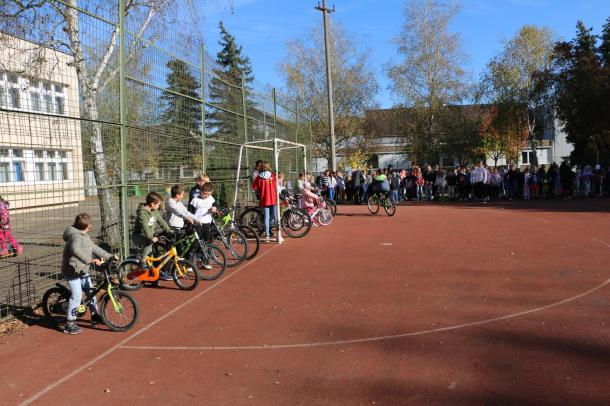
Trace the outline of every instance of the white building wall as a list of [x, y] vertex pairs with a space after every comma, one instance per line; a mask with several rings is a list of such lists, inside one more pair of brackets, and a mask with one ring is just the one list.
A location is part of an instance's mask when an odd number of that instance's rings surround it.
[[[49, 49], [41, 49], [38, 45], [13, 37], [0, 34], [0, 88], [0, 165], [0, 186], [3, 196], [11, 201], [11, 209], [26, 209], [58, 204], [74, 203], [84, 199], [84, 180], [79, 99], [78, 82], [75, 68], [69, 65], [73, 59], [69, 55]], [[16, 96], [20, 102], [15, 102]]]

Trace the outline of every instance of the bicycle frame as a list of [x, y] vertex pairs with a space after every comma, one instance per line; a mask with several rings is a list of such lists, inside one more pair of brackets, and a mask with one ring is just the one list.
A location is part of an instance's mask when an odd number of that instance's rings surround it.
[[[148, 282], [156, 282], [159, 278], [161, 269], [165, 267], [170, 260], [174, 261], [175, 265], [180, 273], [180, 268], [178, 264], [179, 255], [175, 246], [172, 246], [171, 248], [159, 257], [145, 257], [146, 264], [151, 268], [148, 270], [144, 270], [140, 269], [130, 272], [130, 276], [133, 276], [133, 279]], [[160, 265], [154, 266], [153, 264], [157, 263]]]
[[122, 312], [122, 305], [116, 301], [112, 292], [113, 289], [112, 284], [109, 279], [108, 272], [104, 269], [104, 280], [91, 289], [85, 294], [85, 298], [81, 302], [81, 303], [77, 308], [77, 313], [83, 313], [86, 311], [87, 307], [101, 291], [105, 290], [108, 295], [109, 296], [115, 312], [119, 313]]

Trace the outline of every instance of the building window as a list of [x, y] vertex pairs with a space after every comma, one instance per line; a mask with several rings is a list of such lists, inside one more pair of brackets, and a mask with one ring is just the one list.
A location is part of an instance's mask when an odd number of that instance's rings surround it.
[[55, 98], [56, 110], [56, 114], [60, 115], [64, 115], [64, 104], [63, 97], [56, 96]]
[[66, 162], [62, 162], [60, 163], [61, 167], [61, 179], [59, 180], [68, 180], [69, 178], [68, 167], [68, 163]]
[[10, 182], [9, 163], [5, 162], [0, 162], [0, 183], [6, 183]]
[[55, 162], [51, 162], [49, 163], [48, 164], [48, 171], [49, 177], [48, 175], [48, 180], [53, 181], [59, 180], [57, 178], [57, 165]]
[[45, 94], [44, 97], [44, 102], [45, 112], [48, 113], [52, 113], [52, 99], [51, 95], [47, 94]]
[[[70, 180], [70, 156], [68, 151], [54, 150], [31, 150], [13, 149], [4, 147], [0, 147], [0, 183], [15, 182], [24, 182], [29, 180], [30, 182], [59, 181]], [[26, 174], [26, 167], [28, 172], [31, 176]]]
[[23, 162], [15, 161], [13, 163], [13, 173], [14, 177], [13, 181], [16, 182], [23, 182], [24, 180], [23, 166]]
[[35, 165], [35, 180], [38, 181], [45, 181], [45, 174], [44, 163], [40, 162], [36, 162]]
[[20, 92], [18, 88], [12, 88], [9, 90], [10, 100], [10, 106], [13, 108], [17, 109], [21, 108], [21, 103]]
[[31, 108], [33, 111], [41, 111], [41, 105], [40, 94], [36, 92], [32, 92], [30, 93], [32, 105]]
[[531, 151], [522, 151], [522, 160], [521, 158], [522, 164], [530, 164], [535, 161], [535, 153]]
[[0, 107], [8, 107], [14, 109], [29, 109], [32, 111], [42, 111], [50, 114], [65, 115], [67, 102], [65, 93], [66, 87], [62, 84], [53, 84], [49, 82], [42, 82], [38, 79], [28, 78], [22, 77], [14, 73], [0, 73]]

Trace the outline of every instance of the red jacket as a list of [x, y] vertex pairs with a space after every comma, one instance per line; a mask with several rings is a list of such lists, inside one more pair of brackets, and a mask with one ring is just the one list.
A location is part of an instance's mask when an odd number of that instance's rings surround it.
[[262, 171], [253, 182], [253, 189], [259, 192], [260, 200], [260, 206], [262, 207], [273, 206], [277, 204], [277, 184], [275, 174], [268, 171]]

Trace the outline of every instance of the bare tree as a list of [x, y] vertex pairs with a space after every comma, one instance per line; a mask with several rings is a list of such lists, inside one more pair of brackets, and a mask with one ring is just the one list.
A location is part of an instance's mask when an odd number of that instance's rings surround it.
[[[330, 52], [333, 81], [335, 128], [338, 151], [361, 144], [364, 129], [363, 122], [365, 110], [373, 106], [378, 87], [373, 71], [369, 66], [370, 51], [359, 51], [353, 38], [340, 26], [334, 23], [330, 38], [331, 48]], [[330, 157], [330, 141], [328, 131], [328, 110], [325, 68], [324, 39], [318, 27], [305, 35], [287, 42], [287, 55], [278, 68], [284, 77], [288, 94], [299, 100], [305, 114], [311, 113], [314, 142], [326, 158]], [[307, 42], [301, 38], [310, 38], [312, 42]]]
[[413, 153], [429, 160], [437, 159], [440, 148], [437, 122], [446, 105], [458, 103], [466, 96], [468, 88], [465, 71], [462, 66], [467, 59], [461, 48], [460, 35], [449, 32], [449, 25], [459, 10], [457, 2], [450, 4], [435, 0], [414, 0], [406, 2], [404, 10], [404, 21], [401, 32], [394, 41], [403, 60], [396, 62], [390, 62], [386, 67], [388, 76], [391, 82], [391, 88], [398, 97], [403, 106], [415, 110], [414, 116], [418, 121], [410, 126], [410, 132], [406, 134]]

